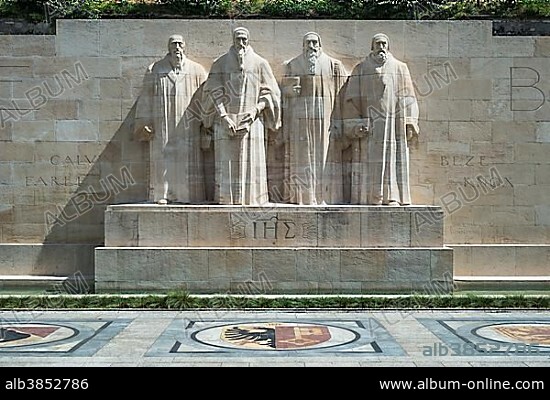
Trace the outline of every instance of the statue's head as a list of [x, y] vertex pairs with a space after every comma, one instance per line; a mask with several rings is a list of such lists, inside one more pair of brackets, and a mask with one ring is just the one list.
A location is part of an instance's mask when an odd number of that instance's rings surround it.
[[303, 51], [307, 58], [315, 57], [320, 57], [322, 45], [320, 35], [314, 32], [309, 32], [304, 35], [303, 40]]
[[181, 63], [185, 56], [185, 49], [186, 45], [182, 35], [171, 35], [168, 41], [168, 50], [173, 62], [177, 63]]
[[243, 27], [239, 27], [233, 30], [233, 42], [234, 46], [238, 51], [242, 51], [246, 49], [248, 47], [249, 43], [249, 30]]
[[377, 60], [382, 63], [386, 61], [390, 48], [390, 44], [389, 37], [382, 33], [380, 33], [373, 36], [371, 44], [371, 50], [374, 54]]

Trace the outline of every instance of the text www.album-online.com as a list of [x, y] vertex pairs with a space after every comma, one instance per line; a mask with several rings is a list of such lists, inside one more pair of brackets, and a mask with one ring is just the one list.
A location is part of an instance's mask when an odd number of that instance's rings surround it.
[[380, 389], [385, 390], [401, 390], [405, 389], [422, 390], [499, 390], [509, 390], [513, 389], [522, 390], [544, 390], [544, 381], [537, 381], [521, 380], [515, 381], [486, 379], [480, 380], [470, 380], [466, 381], [454, 380], [440, 380], [429, 378], [417, 381], [407, 380], [383, 380], [379, 381]]

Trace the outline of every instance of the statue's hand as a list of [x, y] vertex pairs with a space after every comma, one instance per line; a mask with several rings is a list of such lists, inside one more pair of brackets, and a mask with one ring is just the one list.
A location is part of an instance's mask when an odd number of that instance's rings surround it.
[[255, 110], [248, 113], [242, 118], [241, 122], [245, 124], [252, 124], [255, 120], [259, 114], [256, 108]]
[[407, 141], [411, 141], [414, 140], [418, 138], [418, 133], [415, 128], [411, 125], [406, 125], [406, 135]]
[[361, 124], [357, 126], [354, 132], [354, 134], [355, 138], [359, 138], [360, 139], [366, 137], [369, 133], [369, 128], [367, 125]]
[[283, 94], [287, 97], [296, 97], [300, 95], [301, 91], [300, 76], [285, 76], [282, 80], [282, 90]]
[[359, 139], [366, 138], [369, 134], [371, 130], [370, 126], [371, 126], [370, 120], [367, 118], [354, 118], [350, 119], [343, 119], [343, 131], [346, 137], [350, 139]]
[[236, 126], [229, 116], [225, 115], [226, 116], [222, 117], [222, 122], [228, 131], [230, 136], [232, 137], [236, 135]]
[[296, 97], [300, 96], [301, 92], [301, 87], [299, 84], [295, 84], [297, 85], [290, 86], [286, 88], [285, 93], [287, 96], [288, 97]]
[[252, 124], [260, 115], [261, 113], [265, 108], [265, 103], [261, 102], [254, 107], [254, 109], [247, 113], [242, 119], [242, 123], [248, 124]]
[[153, 139], [154, 135], [154, 129], [148, 126], [143, 126], [143, 128], [142, 128], [138, 131], [136, 136], [139, 141], [150, 141]]
[[347, 136], [351, 139], [360, 139], [364, 138], [368, 135], [369, 131], [368, 126], [362, 125], [363, 124], [359, 125], [358, 125], [347, 131]]

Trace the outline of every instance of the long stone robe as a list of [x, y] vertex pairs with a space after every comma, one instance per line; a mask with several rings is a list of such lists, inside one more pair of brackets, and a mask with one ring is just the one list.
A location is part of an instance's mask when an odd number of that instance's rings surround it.
[[[213, 129], [215, 169], [214, 202], [220, 204], [261, 205], [269, 202], [267, 182], [266, 145], [268, 130], [277, 130], [281, 124], [280, 99], [280, 90], [271, 68], [267, 61], [255, 53], [249, 45], [243, 57], [242, 70], [238, 54], [234, 48], [216, 60], [212, 66], [209, 76], [205, 84], [205, 94], [211, 102], [211, 107], [207, 107], [204, 125]], [[262, 113], [249, 127], [249, 132], [232, 137], [219, 116], [226, 114], [235, 117], [254, 111], [259, 102], [264, 102], [266, 106]]]
[[352, 151], [351, 204], [387, 204], [391, 202], [397, 202], [403, 205], [411, 204], [409, 180], [409, 152], [406, 134], [406, 125], [410, 125], [418, 134], [418, 106], [413, 85], [407, 65], [389, 54], [386, 62], [380, 66], [371, 55], [355, 67], [349, 79], [343, 101], [343, 112], [346, 118], [370, 120], [371, 129], [366, 137], [351, 140]]
[[200, 64], [186, 59], [180, 71], [176, 72], [172, 66], [168, 54], [165, 58], [151, 65], [145, 74], [143, 90], [137, 104], [134, 132], [138, 140], [149, 140], [143, 134], [143, 128], [147, 126], [154, 129], [154, 135], [150, 143], [149, 200], [155, 202], [164, 199], [174, 202], [189, 203], [199, 203], [205, 201], [201, 150], [200, 145], [200, 114], [192, 113], [188, 109], [195, 93], [208, 76]]
[[[329, 150], [338, 151], [331, 146], [331, 130], [333, 114], [339, 114], [339, 105], [338, 98], [339, 92], [347, 77], [347, 72], [341, 62], [321, 52], [316, 61], [315, 75], [309, 73], [308, 58], [303, 54], [289, 61], [286, 65], [285, 76], [283, 80], [283, 127], [286, 146], [286, 172], [285, 177], [286, 199], [291, 203], [313, 205], [327, 203], [336, 203], [341, 201], [340, 186], [342, 172], [339, 164], [329, 160]], [[292, 81], [298, 78], [301, 89], [298, 95], [292, 94]]]

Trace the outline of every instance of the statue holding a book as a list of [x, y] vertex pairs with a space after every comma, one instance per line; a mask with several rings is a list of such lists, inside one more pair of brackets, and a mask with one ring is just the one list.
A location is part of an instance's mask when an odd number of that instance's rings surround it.
[[218, 204], [259, 205], [267, 204], [269, 200], [267, 182], [266, 149], [266, 138], [270, 131], [276, 131], [280, 126], [280, 90], [269, 63], [255, 52], [249, 43], [249, 31], [245, 28], [236, 28], [233, 33], [233, 45], [228, 52], [215, 61], [205, 84], [204, 92], [211, 106], [206, 109], [205, 126], [211, 129], [215, 150], [214, 183], [214, 202]]

